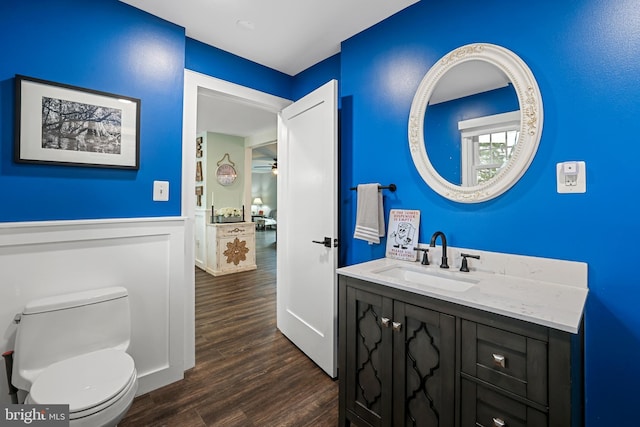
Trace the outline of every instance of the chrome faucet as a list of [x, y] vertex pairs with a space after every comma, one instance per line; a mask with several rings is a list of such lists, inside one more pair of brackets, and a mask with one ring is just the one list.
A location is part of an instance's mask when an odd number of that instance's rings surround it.
[[449, 269], [448, 263], [447, 252], [447, 243], [445, 234], [441, 231], [437, 231], [432, 235], [430, 243], [430, 247], [435, 247], [436, 241], [438, 236], [442, 237], [441, 238], [442, 248], [442, 255], [440, 268]]

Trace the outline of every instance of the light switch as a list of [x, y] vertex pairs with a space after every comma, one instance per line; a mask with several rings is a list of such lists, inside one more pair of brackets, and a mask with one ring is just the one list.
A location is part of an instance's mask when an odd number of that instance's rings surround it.
[[584, 161], [566, 161], [568, 162], [558, 163], [556, 168], [557, 176], [557, 193], [586, 193], [586, 166]]
[[154, 181], [153, 190], [153, 201], [169, 201], [169, 181]]

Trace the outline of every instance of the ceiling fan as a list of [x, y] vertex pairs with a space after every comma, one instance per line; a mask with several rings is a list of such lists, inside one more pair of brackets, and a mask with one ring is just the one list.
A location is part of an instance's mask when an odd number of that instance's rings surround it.
[[267, 173], [271, 172], [277, 175], [277, 158], [272, 159], [254, 159], [252, 162], [252, 173]]

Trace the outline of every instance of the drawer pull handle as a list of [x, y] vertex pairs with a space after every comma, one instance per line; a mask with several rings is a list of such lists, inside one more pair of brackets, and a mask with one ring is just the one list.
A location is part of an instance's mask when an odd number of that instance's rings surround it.
[[394, 332], [400, 332], [402, 325], [400, 322], [393, 322], [392, 324], [392, 328]]
[[388, 328], [390, 326], [391, 320], [389, 318], [383, 317], [381, 319], [381, 325], [384, 327]]
[[506, 364], [506, 359], [504, 355], [494, 353], [493, 355], [492, 353], [494, 363], [495, 365], [500, 367], [505, 368]]
[[499, 418], [494, 417], [493, 419], [492, 417], [494, 427], [505, 427], [506, 425], [505, 421]]

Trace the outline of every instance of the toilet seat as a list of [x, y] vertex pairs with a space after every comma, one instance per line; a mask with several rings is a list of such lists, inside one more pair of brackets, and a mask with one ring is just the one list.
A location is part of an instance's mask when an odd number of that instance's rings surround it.
[[137, 378], [133, 358], [123, 351], [112, 349], [106, 349], [78, 356], [55, 363], [46, 368], [38, 377], [31, 387], [29, 395], [30, 403], [53, 404], [69, 404], [69, 411], [70, 419], [83, 418], [102, 411], [117, 402], [130, 392], [133, 386], [137, 388]]

